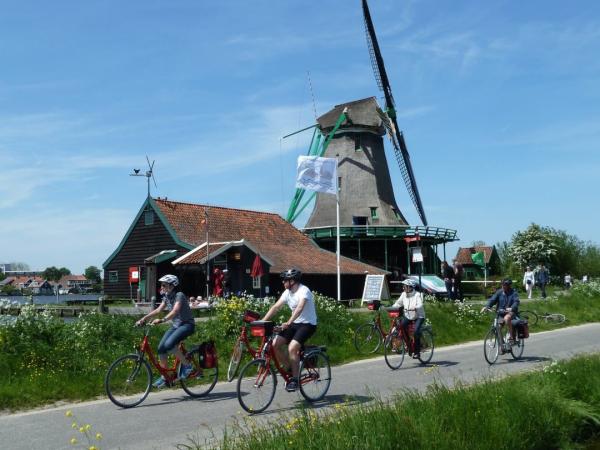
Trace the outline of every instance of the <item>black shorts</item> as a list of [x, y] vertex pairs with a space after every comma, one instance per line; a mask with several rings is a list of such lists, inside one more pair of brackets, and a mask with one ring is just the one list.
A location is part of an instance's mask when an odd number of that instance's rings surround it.
[[302, 345], [316, 332], [317, 326], [315, 325], [303, 323], [292, 323], [292, 325], [278, 334], [288, 342], [288, 343], [294, 340], [298, 342]]

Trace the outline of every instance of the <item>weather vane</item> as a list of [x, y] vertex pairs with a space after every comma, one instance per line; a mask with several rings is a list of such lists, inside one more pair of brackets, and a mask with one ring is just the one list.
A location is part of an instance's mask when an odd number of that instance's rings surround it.
[[146, 157], [148, 165], [148, 169], [144, 174], [140, 173], [140, 169], [133, 168], [133, 172], [135, 172], [128, 175], [132, 176], [139, 177], [146, 177], [147, 181], [147, 194], [149, 198], [150, 196], [150, 177], [154, 183], [156, 189], [157, 185], [155, 179], [153, 175], [153, 168], [155, 161], [154, 159], [151, 164], [147, 155], [146, 156]]

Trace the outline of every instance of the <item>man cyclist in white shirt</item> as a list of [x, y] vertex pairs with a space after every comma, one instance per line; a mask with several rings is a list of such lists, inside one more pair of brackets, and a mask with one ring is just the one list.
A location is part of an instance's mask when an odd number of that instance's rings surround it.
[[[406, 337], [408, 336], [408, 328], [411, 322], [415, 322], [414, 335], [414, 354], [411, 356], [416, 359], [420, 357], [420, 342], [421, 328], [425, 319], [425, 312], [423, 304], [423, 298], [422, 293], [415, 290], [416, 286], [416, 282], [412, 279], [407, 279], [402, 282], [404, 291], [399, 298], [393, 305], [395, 307], [402, 307], [405, 315], [402, 319], [401, 326]], [[406, 348], [410, 349], [410, 345]]]
[[[289, 392], [295, 391], [298, 387], [300, 352], [304, 344], [315, 332], [317, 328], [317, 320], [316, 309], [313, 294], [307, 287], [300, 283], [302, 274], [299, 270], [292, 268], [280, 273], [285, 290], [277, 302], [271, 307], [262, 320], [270, 320], [284, 304], [288, 305], [292, 312], [290, 319], [281, 325], [282, 330], [274, 341], [274, 345], [279, 361], [292, 372], [292, 378], [285, 388]], [[287, 345], [288, 355], [283, 349]]]

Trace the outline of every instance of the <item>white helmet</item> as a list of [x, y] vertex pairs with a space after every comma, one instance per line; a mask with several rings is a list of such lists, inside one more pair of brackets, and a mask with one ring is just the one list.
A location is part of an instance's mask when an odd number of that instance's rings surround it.
[[402, 281], [401, 284], [411, 287], [414, 289], [415, 288], [417, 284], [415, 280], [409, 278]]
[[170, 284], [174, 286], [178, 286], [179, 282], [178, 277], [174, 275], [170, 274], [167, 274], [159, 279], [158, 281], [162, 283], [165, 283]]

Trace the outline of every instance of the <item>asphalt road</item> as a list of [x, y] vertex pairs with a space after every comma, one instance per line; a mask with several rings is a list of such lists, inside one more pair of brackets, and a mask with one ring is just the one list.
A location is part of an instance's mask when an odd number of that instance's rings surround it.
[[[102, 432], [103, 438], [99, 444], [102, 449], [171, 449], [178, 443], [186, 443], [189, 435], [201, 444], [215, 436], [220, 437], [225, 427], [231, 427], [247, 416], [238, 403], [235, 390], [235, 382], [218, 384], [206, 399], [192, 400], [180, 389], [151, 392], [146, 401], [134, 409], [122, 410], [106, 399], [0, 416], [0, 448], [9, 450], [52, 449], [73, 449], [69, 438], [82, 435], [71, 429], [71, 419], [64, 416], [67, 410], [72, 410], [79, 422], [90, 423], [94, 430]], [[435, 380], [450, 386], [458, 381], [467, 382], [529, 370], [555, 359], [568, 358], [576, 354], [600, 352], [600, 322], [553, 331], [532, 334], [526, 343], [523, 359], [514, 362], [510, 355], [502, 355], [494, 366], [488, 366], [483, 357], [483, 346], [481, 341], [436, 349], [431, 364], [425, 367], [407, 358], [400, 370], [391, 371], [385, 363], [382, 356], [334, 367], [331, 387], [325, 399], [313, 408], [322, 411], [348, 399], [354, 404], [369, 402], [377, 398], [386, 399], [402, 389], [424, 389]], [[252, 419], [260, 421], [276, 420], [282, 414], [290, 414], [304, 403], [299, 393], [286, 393], [279, 382], [274, 402], [266, 412]]]

